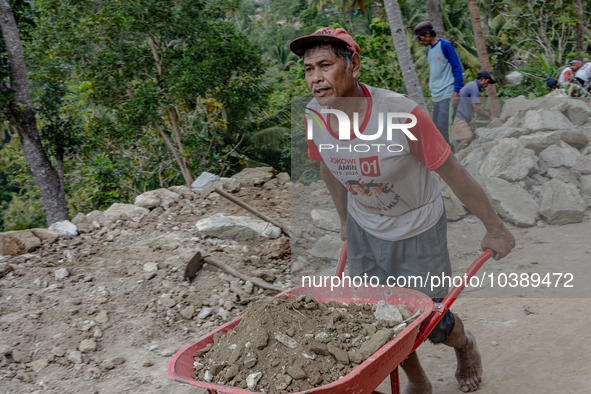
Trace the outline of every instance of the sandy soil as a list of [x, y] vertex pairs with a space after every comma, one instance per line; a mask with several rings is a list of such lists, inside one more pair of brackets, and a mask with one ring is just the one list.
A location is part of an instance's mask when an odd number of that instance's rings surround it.
[[[264, 270], [288, 286], [291, 279], [288, 260], [269, 259], [265, 255], [275, 240], [248, 243], [203, 239], [193, 226], [197, 220], [217, 212], [246, 215], [245, 211], [222, 200], [202, 206], [203, 198], [190, 203], [204, 211], [202, 215], [176, 213], [171, 219], [161, 216], [147, 219], [140, 228], [106, 243], [105, 235], [90, 234], [77, 246], [74, 241], [46, 247], [18, 266], [15, 272], [0, 280], [0, 345], [9, 345], [26, 356], [24, 362], [0, 366], [0, 393], [148, 393], [202, 394], [206, 392], [174, 381], [167, 376], [166, 366], [171, 354], [225, 321], [217, 315], [201, 320], [194, 315], [189, 321], [179, 315], [189, 304], [188, 299], [198, 297], [204, 305], [215, 305], [230, 298], [228, 278], [206, 266], [191, 286], [181, 280], [184, 261], [197, 247], [210, 252], [217, 258], [254, 277]], [[519, 247], [509, 256], [499, 262], [489, 261], [482, 270], [488, 273], [536, 273], [573, 272], [573, 288], [517, 288], [511, 291], [493, 286], [467, 290], [453, 307], [476, 337], [483, 356], [484, 378], [479, 393], [587, 393], [591, 371], [591, 342], [586, 325], [591, 319], [586, 311], [588, 282], [591, 278], [589, 263], [591, 251], [591, 216], [588, 212], [583, 222], [577, 224], [524, 229], [512, 227]], [[472, 215], [449, 225], [449, 249], [455, 273], [462, 273], [477, 255], [484, 228]], [[455, 356], [450, 348], [425, 344], [418, 351], [434, 387], [434, 393], [460, 393], [454, 377]], [[245, 189], [239, 195], [268, 214], [286, 222], [289, 218], [289, 191], [283, 188], [267, 191]], [[95, 339], [97, 350], [83, 354], [83, 363], [75, 364], [67, 360], [69, 352], [74, 351], [83, 339]], [[142, 267], [145, 262], [165, 262], [152, 280], [144, 280]], [[319, 273], [333, 271], [334, 263], [308, 258]], [[63, 266], [71, 272], [65, 282], [54, 279], [54, 271]], [[310, 247], [324, 232], [311, 229], [304, 244]], [[110, 370], [104, 365], [114, 357], [123, 357], [126, 361]], [[98, 325], [94, 320], [102, 309], [108, 312], [109, 322]], [[258, 269], [248, 262], [251, 255], [259, 255], [264, 266]], [[246, 305], [235, 302], [228, 315], [236, 317]], [[178, 305], [170, 308], [162, 305], [162, 295], [172, 297]], [[309, 207], [324, 207], [323, 197], [309, 202]], [[64, 358], [50, 355], [57, 346], [66, 351]], [[103, 332], [95, 338], [97, 328]], [[63, 250], [70, 251], [70, 260]]]

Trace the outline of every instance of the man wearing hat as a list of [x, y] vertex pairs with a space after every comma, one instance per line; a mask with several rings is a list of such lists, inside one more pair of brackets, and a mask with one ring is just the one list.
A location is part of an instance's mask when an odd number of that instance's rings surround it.
[[564, 69], [561, 73], [557, 81], [561, 83], [565, 82], [569, 82], [574, 79], [575, 75], [575, 72], [582, 66], [582, 62], [578, 60], [574, 60], [569, 63], [569, 66]]
[[569, 82], [560, 83], [554, 78], [546, 78], [546, 84], [551, 90], [560, 89], [564, 90], [564, 91], [568, 97], [576, 98], [580, 98], [591, 99], [591, 93], [590, 93], [582, 87], [577, 84]]
[[433, 103], [432, 118], [445, 140], [451, 143], [448, 134], [450, 103], [455, 107], [459, 104], [459, 93], [463, 85], [463, 71], [461, 63], [454, 47], [449, 41], [437, 37], [431, 22], [426, 21], [418, 24], [414, 30], [415, 34], [413, 40], [418, 39], [419, 43], [427, 47], [426, 55], [430, 68], [429, 88], [431, 93]]
[[[310, 35], [298, 38], [290, 43], [290, 49], [303, 59], [306, 83], [314, 97], [305, 107], [306, 129], [309, 158], [320, 162], [320, 173], [328, 189], [341, 221], [341, 236], [347, 243], [350, 276], [376, 276], [383, 285], [387, 279], [414, 276], [425, 278], [436, 273], [451, 273], [447, 242], [445, 210], [436, 171], [460, 199], [484, 224], [487, 231], [481, 245], [497, 252], [496, 259], [504, 257], [515, 245], [514, 238], [495, 212], [483, 190], [451, 153], [450, 147], [427, 114], [413, 101], [405, 95], [359, 83], [357, 79], [360, 72], [360, 47], [344, 29], [323, 28]], [[455, 349], [458, 361], [456, 377], [463, 392], [476, 391], [481, 381], [482, 363], [475, 339], [457, 316], [450, 312], [445, 314], [428, 339], [435, 343], [443, 343]], [[401, 365], [409, 379], [404, 394], [432, 393], [432, 388], [416, 354], [412, 353]], [[406, 285], [436, 298], [444, 297], [449, 289], [443, 286], [432, 289], [417, 284], [413, 285]], [[396, 193], [365, 193], [360, 185], [387, 185]], [[397, 130], [387, 126], [396, 123]], [[404, 129], [406, 123], [413, 124]]]
[[470, 126], [474, 112], [491, 121], [495, 118], [486, 112], [480, 106], [480, 91], [485, 88], [490, 84], [496, 84], [490, 72], [483, 70], [478, 73], [476, 80], [469, 83], [460, 90], [460, 104], [458, 105], [452, 126], [452, 139], [460, 144], [456, 148], [456, 153], [460, 151], [470, 143], [472, 138], [472, 133]]

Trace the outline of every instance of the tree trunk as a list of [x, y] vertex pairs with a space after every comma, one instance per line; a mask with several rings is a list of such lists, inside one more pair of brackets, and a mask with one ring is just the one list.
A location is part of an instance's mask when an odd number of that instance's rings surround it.
[[440, 1], [438, 0], [427, 0], [427, 6], [428, 18], [430, 22], [431, 22], [438, 37], [445, 38], [445, 32]]
[[[467, 2], [471, 18], [473, 28], [474, 36], [479, 62], [482, 70], [492, 72], [492, 70], [486, 48], [480, 16], [476, 0], [467, 0]], [[496, 88], [494, 84], [490, 84], [486, 89], [491, 113], [495, 117], [500, 117], [500, 106], [498, 101]]]
[[8, 106], [9, 115], [13, 124], [17, 130], [23, 151], [30, 167], [42, 198], [48, 225], [60, 221], [69, 219], [66, 198], [57, 172], [52, 166], [44, 149], [38, 132], [35, 114], [32, 104], [29, 88], [26, 68], [17, 25], [11, 7], [7, 0], [0, 0], [0, 26], [3, 36], [9, 61], [10, 79], [10, 90], [1, 84], [3, 94], [14, 94]]
[[153, 124], [163, 139], [166, 145], [172, 153], [179, 167], [187, 185], [190, 189], [193, 181], [192, 175], [190, 171], [186, 166], [185, 163], [162, 128], [158, 123]]
[[[584, 20], [584, 16], [582, 4], [582, 0], [575, 0], [574, 3], [577, 20], [576, 29], [576, 52], [580, 52], [584, 51], [584, 28], [583, 24]], [[583, 62], [583, 56], [578, 56], [577, 59]]]
[[402, 71], [402, 75], [405, 83], [408, 94], [413, 100], [427, 112], [423, 94], [411, 55], [404, 27], [398, 2], [397, 0], [384, 0], [384, 5], [388, 19], [390, 28], [397, 57]]

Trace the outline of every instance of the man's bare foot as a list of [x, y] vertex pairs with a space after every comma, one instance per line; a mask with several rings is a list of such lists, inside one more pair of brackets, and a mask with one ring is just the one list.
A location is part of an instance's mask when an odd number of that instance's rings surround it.
[[411, 382], [409, 381], [403, 389], [401, 394], [432, 394], [432, 386], [428, 379], [423, 380], [425, 381], [417, 382]]
[[465, 330], [466, 338], [466, 343], [462, 350], [456, 348], [457, 366], [456, 373], [455, 375], [460, 385], [461, 392], [472, 392], [477, 390], [480, 384], [483, 370], [481, 361], [481, 357], [474, 337], [469, 330]]

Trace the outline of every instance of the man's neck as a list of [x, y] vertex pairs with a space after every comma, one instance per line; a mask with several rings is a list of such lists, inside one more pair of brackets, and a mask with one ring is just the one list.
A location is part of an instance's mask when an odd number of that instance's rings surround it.
[[437, 43], [439, 40], [439, 38], [437, 37], [432, 37], [430, 44], [431, 48], [432, 47], [437, 44]]

